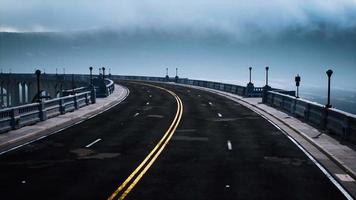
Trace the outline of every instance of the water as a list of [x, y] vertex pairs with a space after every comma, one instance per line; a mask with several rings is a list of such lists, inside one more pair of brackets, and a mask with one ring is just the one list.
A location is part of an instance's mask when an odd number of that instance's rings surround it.
[[[350, 91], [339, 89], [332, 89], [331, 92], [331, 105], [335, 108], [354, 114], [356, 114], [356, 91]], [[324, 105], [327, 103], [327, 91], [326, 89], [314, 88], [305, 88], [307, 89], [302, 89], [302, 91], [300, 91], [300, 96], [305, 99], [313, 101], [321, 104]]]

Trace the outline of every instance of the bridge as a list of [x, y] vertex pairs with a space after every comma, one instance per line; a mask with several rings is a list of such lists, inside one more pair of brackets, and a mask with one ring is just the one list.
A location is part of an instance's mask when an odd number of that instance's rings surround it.
[[37, 199], [353, 199], [356, 193], [355, 181], [356, 175], [356, 154], [354, 148], [356, 129], [356, 116], [345, 112], [296, 97], [295, 92], [282, 90], [270, 87], [267, 80], [264, 87], [255, 87], [251, 80], [244, 86], [209, 81], [175, 77], [162, 77], [106, 75], [93, 76], [85, 74], [71, 75], [46, 74], [40, 77], [42, 89], [36, 87], [37, 76], [28, 74], [2, 74], [1, 85], [1, 96], [3, 108], [0, 112], [0, 169], [5, 173], [1, 173], [0, 192], [4, 199], [32, 198]]

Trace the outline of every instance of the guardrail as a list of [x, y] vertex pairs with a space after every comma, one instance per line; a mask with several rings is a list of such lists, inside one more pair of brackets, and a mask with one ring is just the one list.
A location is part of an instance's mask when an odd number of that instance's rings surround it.
[[106, 90], [108, 95], [109, 95], [113, 93], [115, 88], [114, 86], [114, 82], [113, 81], [109, 79], [105, 79], [106, 85]]
[[263, 100], [266, 104], [270, 105], [283, 111], [294, 115], [298, 118], [313, 126], [339, 136], [343, 139], [348, 140], [352, 142], [356, 142], [356, 115], [349, 113], [333, 108], [328, 109], [323, 105], [303, 99], [283, 94], [273, 91], [268, 91]]
[[90, 88], [88, 87], [80, 87], [78, 88], [70, 89], [66, 90], [62, 90], [62, 94], [63, 96], [67, 96], [71, 94], [80, 93], [88, 91], [90, 91]]
[[49, 100], [38, 103], [35, 103], [14, 107], [0, 110], [0, 133], [8, 131], [13, 129], [17, 129], [22, 127], [28, 125], [34, 124], [40, 121], [44, 121], [50, 118], [73, 111], [80, 108], [96, 102], [94, 98], [94, 102], [92, 96], [94, 90], [80, 93], [59, 98]]
[[[183, 84], [192, 85], [209, 88], [227, 92], [247, 97], [262, 97], [264, 93], [264, 87], [255, 87], [253, 86], [247, 89], [247, 87], [238, 85], [223, 83], [211, 81], [201, 80], [197, 80], [185, 78], [177, 78], [179, 79], [171, 78], [158, 77], [138, 76], [129, 76], [113, 75], [110, 77], [114, 80], [135, 80], [144, 81], [167, 82], [175, 82]], [[295, 91], [287, 91], [268, 87], [268, 90], [277, 90], [283, 93], [289, 94], [290, 95], [294, 95]]]

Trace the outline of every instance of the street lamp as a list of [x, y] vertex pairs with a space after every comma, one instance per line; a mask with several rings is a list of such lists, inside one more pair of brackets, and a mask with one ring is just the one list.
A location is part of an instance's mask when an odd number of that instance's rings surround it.
[[251, 73], [252, 67], [249, 67], [249, 83], [251, 83]]
[[268, 86], [268, 73], [269, 67], [267, 65], [265, 69], [266, 69], [266, 86]]
[[331, 76], [333, 73], [334, 72], [330, 69], [326, 71], [326, 73], [328, 77], [328, 94], [326, 108], [331, 108], [332, 106], [330, 103], [330, 88]]
[[297, 89], [296, 98], [299, 98], [299, 89], [301, 78], [298, 73], [297, 76], [295, 78], [296, 85]]
[[41, 101], [40, 94], [40, 79], [41, 71], [37, 69], [35, 72], [37, 80], [37, 102], [40, 102]]
[[105, 78], [105, 67], [102, 67], [103, 77], [104, 80]]
[[178, 77], [179, 79], [178, 74], [178, 68], [176, 68], [176, 72], [175, 81], [178, 82]]
[[72, 93], [74, 96], [74, 91], [75, 87], [74, 82], [74, 74], [72, 74], [72, 78], [71, 82], [72, 86]]
[[166, 68], [166, 76], [165, 77], [167, 82], [169, 79], [168, 72], [168, 68]]
[[92, 77], [92, 73], [93, 67], [89, 67], [90, 73], [90, 84], [92, 85], [93, 84]]

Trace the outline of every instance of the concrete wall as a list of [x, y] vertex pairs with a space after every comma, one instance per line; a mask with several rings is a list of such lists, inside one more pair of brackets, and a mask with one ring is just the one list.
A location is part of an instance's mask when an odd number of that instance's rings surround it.
[[294, 97], [289, 95], [282, 94], [274, 91], [269, 91], [264, 97], [263, 101], [267, 104], [291, 114], [311, 125], [322, 130], [326, 130], [326, 131], [339, 136], [343, 139], [348, 140], [354, 143], [356, 142], [356, 115], [351, 114], [337, 109], [333, 108], [328, 109], [323, 105], [303, 99]]

